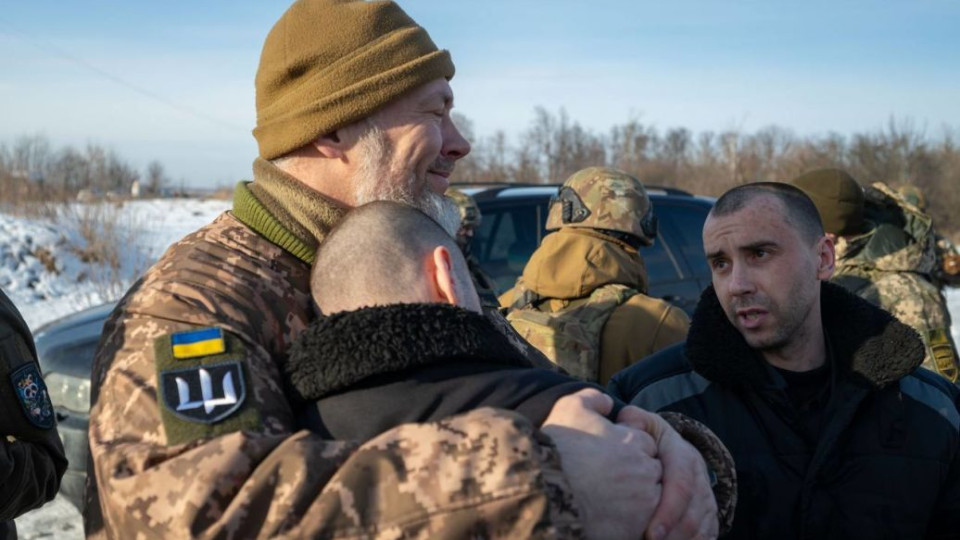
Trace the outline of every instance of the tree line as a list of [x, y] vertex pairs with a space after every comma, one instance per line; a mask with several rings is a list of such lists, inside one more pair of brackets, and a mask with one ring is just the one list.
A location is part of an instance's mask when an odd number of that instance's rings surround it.
[[70, 146], [55, 149], [47, 138], [41, 135], [21, 136], [11, 143], [0, 143], [0, 202], [14, 204], [35, 201], [47, 202], [72, 199], [83, 189], [106, 195], [110, 193], [129, 195], [134, 182], [139, 182], [141, 195], [158, 195], [170, 182], [163, 165], [158, 161], [150, 162], [142, 174], [112, 150], [96, 144], [90, 144], [79, 150]]
[[[940, 232], [960, 241], [960, 150], [954, 130], [945, 129], [942, 136], [931, 137], [908, 121], [891, 120], [885, 128], [872, 132], [801, 137], [782, 127], [770, 126], [748, 134], [737, 130], [696, 133], [682, 127], [660, 130], [635, 118], [613, 126], [603, 133], [595, 133], [569, 117], [564, 109], [554, 112], [538, 106], [530, 125], [512, 141], [502, 130], [485, 137], [474, 136], [472, 121], [457, 113], [454, 120], [472, 144], [472, 152], [457, 164], [455, 181], [473, 183], [558, 183], [580, 168], [598, 165], [614, 167], [639, 177], [646, 185], [680, 188], [696, 194], [715, 196], [736, 185], [757, 181], [785, 181], [813, 168], [834, 167], [844, 168], [865, 185], [881, 180], [895, 188], [912, 183], [926, 195], [927, 208]], [[44, 136], [22, 136], [11, 144], [0, 142], [0, 203], [14, 204], [34, 200], [66, 200], [82, 189], [129, 194], [132, 182], [139, 181], [142, 195], [159, 194], [170, 182], [161, 163], [153, 160], [142, 173], [111, 150], [92, 143], [81, 150], [70, 147], [54, 149]]]
[[749, 133], [733, 130], [717, 133], [708, 131], [696, 134], [683, 127], [660, 130], [637, 119], [629, 119], [603, 133], [592, 132], [570, 117], [563, 108], [555, 113], [539, 106], [528, 128], [512, 143], [503, 130], [486, 137], [473, 137], [473, 123], [465, 116], [455, 113], [455, 121], [473, 145], [470, 154], [457, 164], [455, 181], [472, 183], [507, 182], [535, 183], [559, 183], [580, 168], [599, 165], [618, 168], [636, 176], [647, 185], [680, 188], [696, 194], [715, 196], [736, 185], [759, 181], [786, 181], [814, 168], [835, 167], [845, 169], [864, 186], [881, 180], [895, 188], [905, 184], [915, 185], [925, 194], [928, 209], [939, 231], [960, 240], [960, 152], [955, 133], [947, 128], [940, 137], [930, 137], [908, 121], [890, 120], [884, 129], [845, 136], [834, 133], [818, 136], [801, 137], [784, 128], [772, 126]]

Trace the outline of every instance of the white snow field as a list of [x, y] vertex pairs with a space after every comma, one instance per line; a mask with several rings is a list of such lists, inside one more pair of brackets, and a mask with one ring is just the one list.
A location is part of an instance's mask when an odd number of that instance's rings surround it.
[[[150, 265], [172, 243], [205, 224], [230, 207], [229, 200], [165, 199], [126, 202], [119, 206], [113, 203], [77, 204], [60, 211], [55, 221], [14, 217], [0, 212], [0, 287], [17, 305], [30, 327], [35, 330], [44, 324], [81, 309], [117, 299], [140, 273]], [[60, 496], [54, 501], [17, 519], [20, 538], [28, 540], [46, 538], [70, 540], [83, 538], [82, 521], [76, 508]], [[100, 234], [87, 235], [95, 241], [108, 240], [120, 245], [117, 272], [109, 272], [96, 269], [83, 261], [83, 252], [89, 243], [77, 229], [97, 220], [113, 224]], [[954, 321], [952, 332], [955, 340], [960, 342], [960, 289], [949, 289], [946, 296]]]

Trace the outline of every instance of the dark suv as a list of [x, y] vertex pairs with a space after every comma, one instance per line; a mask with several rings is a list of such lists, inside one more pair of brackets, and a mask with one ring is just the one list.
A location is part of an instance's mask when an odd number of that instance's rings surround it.
[[[42, 327], [35, 335], [39, 359], [58, 415], [59, 429], [70, 464], [60, 488], [64, 496], [81, 509], [88, 453], [87, 434], [89, 419], [90, 373], [93, 358], [105, 320], [114, 306], [109, 303], [74, 314]], [[482, 223], [474, 238], [473, 251], [486, 271], [496, 282], [499, 294], [511, 287], [543, 237], [550, 197], [557, 193], [558, 185], [476, 187], [461, 185], [462, 189], [474, 196], [483, 215]], [[666, 299], [692, 313], [700, 292], [710, 282], [710, 273], [703, 254], [701, 236], [702, 226], [714, 201], [676, 190], [648, 188], [660, 226], [660, 232], [654, 245], [641, 251], [648, 271], [650, 284], [649, 294]]]
[[[649, 187], [648, 192], [659, 222], [659, 235], [653, 246], [640, 249], [649, 277], [649, 295], [669, 300], [690, 314], [696, 305], [700, 293], [710, 282], [710, 271], [703, 251], [701, 234], [704, 221], [713, 204], [713, 199], [695, 196], [681, 190]], [[544, 236], [549, 200], [559, 189], [559, 185], [479, 187], [475, 188], [462, 184], [459, 188], [473, 196], [481, 210], [482, 222], [473, 239], [472, 251], [486, 272], [495, 280], [499, 294], [512, 287], [527, 261]]]

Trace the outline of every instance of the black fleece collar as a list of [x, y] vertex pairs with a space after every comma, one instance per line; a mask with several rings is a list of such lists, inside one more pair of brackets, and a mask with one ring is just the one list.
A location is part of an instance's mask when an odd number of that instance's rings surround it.
[[511, 366], [532, 367], [529, 361], [482, 315], [460, 308], [443, 304], [394, 304], [338, 313], [316, 319], [292, 345], [285, 369], [288, 380], [301, 399], [312, 401], [345, 389], [369, 377], [396, 372], [439, 362], [471, 362], [500, 363]]
[[[919, 336], [913, 329], [897, 320], [889, 313], [831, 283], [823, 283], [821, 290], [821, 310], [823, 322], [838, 372], [847, 375], [853, 380], [872, 388], [881, 388], [905, 376], [921, 365], [924, 358], [924, 348]], [[723, 311], [713, 287], [709, 286], [703, 293], [693, 316], [685, 347], [685, 354], [696, 372], [710, 380], [726, 385], [759, 387], [767, 382], [766, 369], [761, 356], [749, 346], [738, 330], [730, 323]]]

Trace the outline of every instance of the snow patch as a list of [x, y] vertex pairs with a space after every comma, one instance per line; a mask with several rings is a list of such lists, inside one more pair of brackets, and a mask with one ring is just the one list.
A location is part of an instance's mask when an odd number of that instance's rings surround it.
[[[56, 217], [46, 220], [22, 218], [0, 213], [0, 287], [18, 307], [30, 327], [34, 331], [42, 325], [85, 308], [117, 300], [126, 290], [172, 243], [209, 222], [232, 205], [228, 200], [158, 199], [117, 203], [71, 204], [58, 209]], [[118, 245], [116, 266], [92, 264], [88, 259], [98, 241]], [[92, 224], [96, 226], [85, 235], [80, 232]]]

